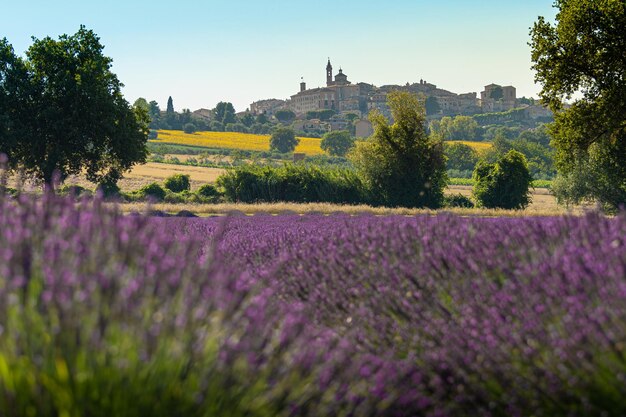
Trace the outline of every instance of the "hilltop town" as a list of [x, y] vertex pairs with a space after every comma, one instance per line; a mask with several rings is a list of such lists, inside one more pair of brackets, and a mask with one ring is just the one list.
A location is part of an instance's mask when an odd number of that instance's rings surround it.
[[[471, 92], [459, 94], [448, 91], [422, 79], [418, 82], [401, 85], [389, 85], [377, 86], [362, 82], [352, 83], [341, 67], [334, 76], [332, 63], [329, 58], [326, 67], [326, 87], [308, 88], [304, 80], [300, 84], [300, 90], [287, 99], [261, 99], [250, 104], [249, 111], [254, 116], [262, 114], [271, 118], [278, 111], [289, 110], [295, 113], [297, 119], [294, 123], [294, 128], [299, 131], [310, 132], [345, 129], [350, 123], [354, 123], [356, 136], [365, 138], [371, 134], [371, 125], [367, 120], [367, 116], [374, 108], [390, 119], [391, 115], [387, 102], [387, 94], [396, 89], [421, 95], [426, 98], [426, 109], [428, 118], [435, 119], [446, 116], [467, 115], [485, 115], [509, 112], [517, 110], [515, 118], [530, 120], [550, 119], [551, 112], [531, 99], [517, 98], [515, 86], [486, 85], [478, 98], [477, 92]], [[323, 120], [314, 116], [320, 112], [333, 115]], [[485, 119], [497, 123], [498, 116]]]

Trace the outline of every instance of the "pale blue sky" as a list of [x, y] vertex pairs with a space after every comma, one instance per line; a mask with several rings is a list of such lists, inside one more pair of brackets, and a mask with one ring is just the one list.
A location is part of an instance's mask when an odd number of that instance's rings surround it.
[[175, 108], [213, 108], [218, 101], [232, 101], [238, 111], [243, 110], [253, 101], [265, 98], [286, 98], [298, 91], [301, 76], [311, 88], [325, 84], [325, 62], [329, 56], [336, 70], [341, 66], [352, 82], [369, 82], [377, 85], [416, 82], [422, 78], [443, 88], [458, 93], [481, 91], [483, 86], [493, 82], [517, 87], [518, 96], [536, 96], [539, 90], [530, 67], [529, 29], [540, 14], [553, 19], [552, 0], [442, 0], [438, 1], [404, 0], [369, 1], [365, 0], [316, 1], [280, 0], [255, 1], [249, 0], [195, 1], [128, 0], [90, 1], [66, 0], [33, 0], [26, 2], [0, 0], [0, 37], [6, 37], [20, 55], [31, 44], [30, 36], [41, 37], [75, 33], [81, 23], [95, 31], [105, 46], [105, 54], [114, 59], [113, 69], [124, 84], [124, 95], [131, 102], [140, 97], [157, 101], [164, 109], [168, 95], [173, 97]]

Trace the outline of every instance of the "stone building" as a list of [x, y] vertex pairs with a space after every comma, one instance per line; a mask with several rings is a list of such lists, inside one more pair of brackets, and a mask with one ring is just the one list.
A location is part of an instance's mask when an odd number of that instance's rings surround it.
[[326, 87], [321, 88], [307, 89], [305, 83], [301, 81], [300, 90], [297, 94], [291, 96], [291, 106], [293, 111], [298, 115], [306, 114], [306, 112], [330, 109], [338, 112], [346, 110], [358, 110], [359, 106], [360, 86], [357, 84], [352, 84], [341, 68], [337, 74], [333, 77], [333, 68], [329, 59], [326, 69]]
[[486, 89], [481, 92], [481, 108], [483, 113], [500, 112], [506, 111], [516, 107], [516, 89], [512, 86], [502, 86], [495, 84], [491, 84], [484, 87]]
[[286, 101], [277, 99], [268, 99], [264, 100], [261, 100], [254, 102], [250, 105], [250, 112], [254, 115], [264, 114], [269, 117], [273, 115], [275, 111], [285, 107], [286, 105]]

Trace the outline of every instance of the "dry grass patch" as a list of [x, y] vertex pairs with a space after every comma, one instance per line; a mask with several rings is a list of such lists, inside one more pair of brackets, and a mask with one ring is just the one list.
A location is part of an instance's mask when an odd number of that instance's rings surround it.
[[[562, 214], [570, 212], [566, 209], [558, 205], [555, 197], [551, 194], [549, 190], [544, 188], [531, 189], [532, 203], [523, 211], [531, 213], [555, 213], [549, 215]], [[472, 186], [456, 185], [449, 185], [444, 192], [446, 195], [455, 194], [461, 194], [467, 197], [471, 197]], [[582, 212], [582, 209], [573, 209], [581, 212]]]
[[341, 205], [326, 203], [264, 203], [250, 204], [232, 203], [210, 204], [175, 204], [161, 203], [157, 204], [135, 203], [129, 203], [120, 205], [121, 210], [126, 213], [135, 212], [147, 212], [151, 210], [157, 210], [170, 213], [176, 213], [182, 210], [187, 210], [200, 215], [223, 215], [233, 212], [239, 212], [249, 215], [262, 213], [271, 214], [294, 213], [300, 214], [315, 213], [327, 215], [337, 213], [342, 213], [352, 215], [366, 214], [375, 215], [416, 215], [420, 214], [433, 215], [444, 213], [452, 213], [463, 216], [498, 217], [551, 216], [556, 216], [568, 214], [582, 214], [584, 210], [580, 209], [571, 211], [555, 205], [536, 205], [523, 210], [481, 209], [456, 208], [435, 210], [425, 209], [396, 208], [374, 207], [366, 205]]

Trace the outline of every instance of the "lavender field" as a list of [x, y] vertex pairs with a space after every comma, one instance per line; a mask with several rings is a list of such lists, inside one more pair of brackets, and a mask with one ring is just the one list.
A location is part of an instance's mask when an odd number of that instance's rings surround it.
[[288, 215], [193, 219], [122, 216], [96, 201], [77, 202], [49, 195], [37, 199], [0, 197], [0, 416], [620, 416], [626, 415], [626, 218], [600, 216], [536, 218], [463, 218], [450, 215], [406, 217]]

